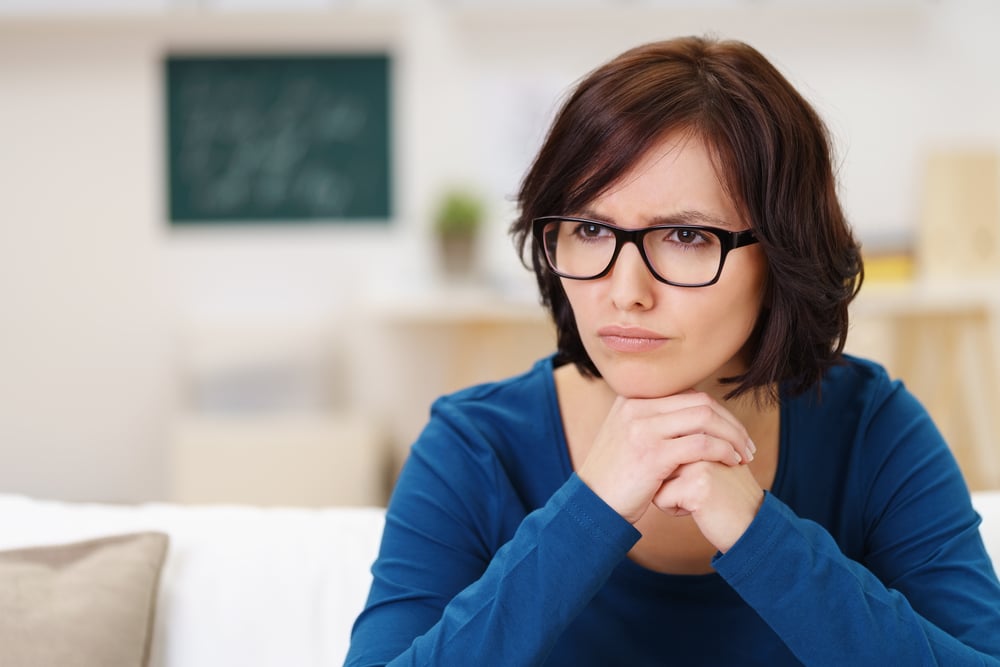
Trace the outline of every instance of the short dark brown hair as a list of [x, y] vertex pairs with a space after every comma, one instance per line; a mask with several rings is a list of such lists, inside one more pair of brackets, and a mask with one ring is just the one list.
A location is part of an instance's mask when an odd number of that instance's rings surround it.
[[788, 382], [791, 393], [801, 393], [818, 383], [826, 369], [840, 360], [848, 328], [848, 307], [864, 279], [861, 254], [838, 200], [828, 133], [817, 113], [764, 56], [743, 42], [687, 37], [643, 45], [627, 51], [584, 77], [559, 111], [536, 158], [522, 182], [518, 195], [519, 216], [510, 229], [522, 258], [528, 244], [543, 303], [551, 312], [557, 328], [557, 363], [574, 363], [587, 376], [601, 375], [585, 351], [569, 303], [558, 277], [551, 273], [530, 231], [532, 219], [544, 215], [561, 215], [579, 211], [617, 181], [659, 140], [673, 131], [693, 132], [709, 145], [722, 185], [760, 242], [767, 261], [767, 294], [749, 345], [750, 363], [746, 373], [726, 380], [735, 385], [730, 397]]

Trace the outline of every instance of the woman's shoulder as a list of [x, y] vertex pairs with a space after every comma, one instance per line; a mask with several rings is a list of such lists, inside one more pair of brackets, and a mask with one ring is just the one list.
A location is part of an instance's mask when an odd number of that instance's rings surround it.
[[820, 386], [800, 396], [782, 400], [783, 444], [789, 444], [783, 454], [779, 497], [790, 505], [800, 516], [814, 520], [831, 530], [846, 553], [860, 553], [864, 542], [864, 528], [894, 497], [902, 498], [901, 487], [926, 489], [931, 480], [940, 488], [947, 482], [957, 489], [962, 485], [947, 446], [926, 410], [898, 379], [893, 379], [880, 363], [844, 354], [842, 362], [827, 371]]
[[481, 383], [439, 397], [432, 405], [432, 414], [443, 411], [480, 412], [503, 411], [513, 408], [520, 412], [525, 410], [542, 406], [545, 402], [545, 397], [553, 392], [553, 357], [549, 356], [538, 360], [527, 370], [519, 374], [500, 380]]
[[824, 376], [823, 389], [838, 392], [855, 392], [859, 390], [865, 390], [877, 394], [883, 394], [891, 391], [893, 383], [888, 372], [883, 365], [874, 360], [848, 354], [842, 354], [840, 363], [831, 367]]
[[[824, 466], [834, 466], [841, 470], [848, 460], [854, 465], [880, 465], [877, 461], [890, 456], [901, 444], [911, 449], [913, 443], [900, 435], [906, 432], [917, 433], [908, 427], [919, 422], [930, 422], [926, 411], [898, 379], [893, 379], [882, 365], [872, 360], [844, 354], [841, 362], [827, 370], [820, 385], [798, 396], [782, 396], [782, 426], [794, 434], [800, 448], [811, 442], [809, 457], [800, 458], [799, 462], [806, 466], [822, 460]], [[927, 438], [920, 437], [923, 444], [929, 444]]]
[[902, 421], [929, 420], [929, 416], [925, 408], [899, 378], [893, 378], [883, 365], [872, 360], [850, 355], [843, 355], [843, 363], [830, 369], [823, 381], [821, 396], [825, 397], [829, 394], [832, 402], [848, 403], [856, 407], [863, 422], [878, 421], [898, 424]]
[[819, 386], [814, 388], [799, 396], [787, 401], [789, 407], [794, 406], [807, 412], [820, 411], [826, 414], [842, 413], [846, 410], [861, 417], [873, 415], [887, 401], [900, 392], [906, 393], [900, 382], [892, 379], [883, 365], [870, 359], [844, 354], [838, 363], [827, 369]]
[[886, 468], [888, 461], [904, 461], [903, 468], [910, 467], [920, 461], [950, 457], [948, 447], [927, 410], [899, 379], [894, 379], [880, 363], [854, 356], [844, 355], [842, 363], [827, 372], [819, 391], [800, 398], [793, 409], [796, 431], [809, 434], [829, 448], [835, 446], [853, 462], [854, 467], [866, 470], [864, 478]]
[[552, 357], [545, 357], [534, 363], [531, 368], [520, 374], [501, 380], [474, 385], [440, 397], [431, 406], [430, 420], [420, 441], [459, 440], [476, 448], [484, 446], [494, 450], [507, 448], [530, 434], [540, 435], [548, 432], [558, 420], [558, 402], [555, 394]]
[[507, 478], [504, 487], [523, 495], [528, 487], [543, 487], [552, 493], [552, 485], [563, 482], [563, 465], [560, 458], [561, 428], [554, 385], [552, 357], [539, 359], [528, 371], [506, 379], [475, 385], [441, 397], [432, 404], [430, 420], [411, 448], [411, 456], [450, 478], [459, 470], [463, 485], [477, 483], [488, 485], [497, 483], [493, 476], [499, 473]]

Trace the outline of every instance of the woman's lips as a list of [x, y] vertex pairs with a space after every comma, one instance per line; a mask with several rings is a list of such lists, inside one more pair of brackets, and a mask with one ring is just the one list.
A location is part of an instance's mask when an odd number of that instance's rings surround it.
[[614, 351], [623, 352], [647, 352], [658, 348], [665, 344], [669, 339], [656, 332], [637, 327], [608, 326], [598, 330], [598, 335], [605, 346]]

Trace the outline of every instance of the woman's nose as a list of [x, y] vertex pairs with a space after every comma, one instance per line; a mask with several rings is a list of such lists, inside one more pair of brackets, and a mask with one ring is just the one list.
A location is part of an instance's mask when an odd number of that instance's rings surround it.
[[626, 243], [621, 249], [608, 278], [611, 282], [611, 298], [616, 308], [624, 310], [641, 309], [649, 309], [653, 304], [653, 285], [656, 281], [646, 265], [636, 245], [632, 243]]

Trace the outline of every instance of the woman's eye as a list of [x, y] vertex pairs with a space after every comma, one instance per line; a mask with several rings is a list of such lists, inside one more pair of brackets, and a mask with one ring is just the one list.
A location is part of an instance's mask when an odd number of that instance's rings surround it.
[[592, 224], [580, 224], [576, 230], [576, 235], [585, 238], [597, 238], [606, 233], [605, 229], [598, 225]]
[[692, 229], [674, 229], [668, 238], [679, 243], [689, 245], [704, 242], [705, 238], [704, 234]]

